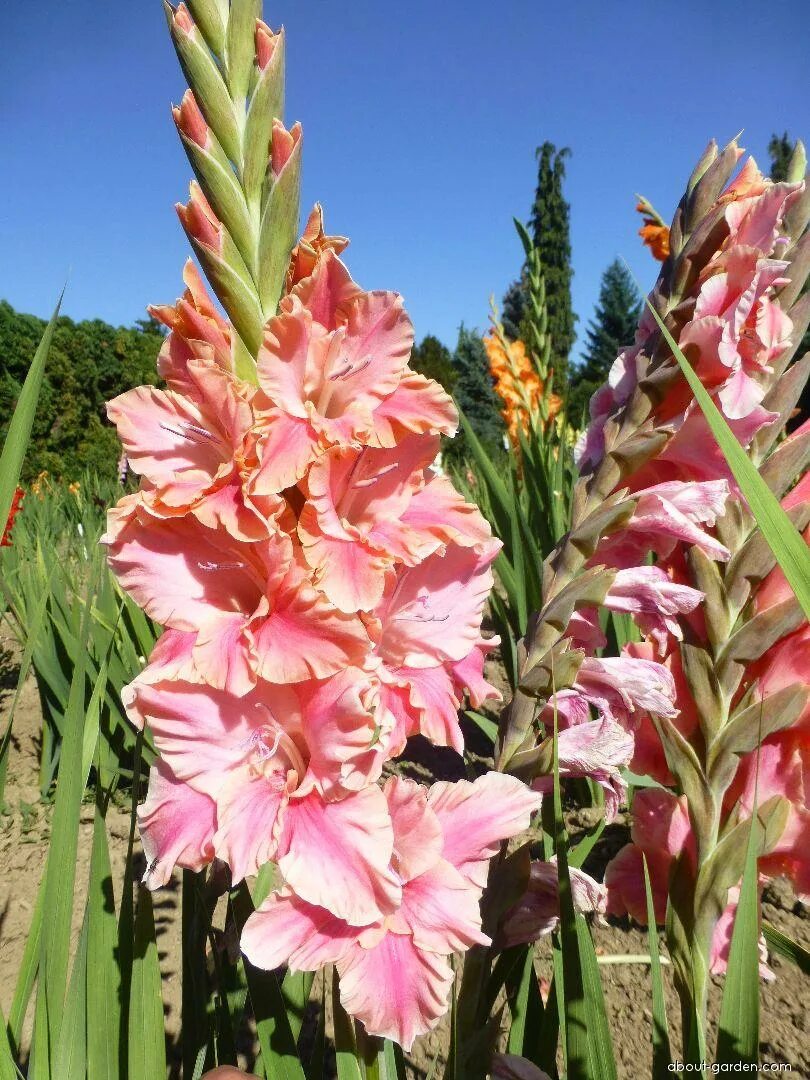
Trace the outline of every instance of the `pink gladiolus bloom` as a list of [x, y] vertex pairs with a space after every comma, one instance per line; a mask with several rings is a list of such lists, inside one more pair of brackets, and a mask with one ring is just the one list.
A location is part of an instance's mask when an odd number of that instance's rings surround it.
[[693, 611], [703, 599], [703, 593], [696, 589], [672, 581], [665, 571], [655, 566], [641, 566], [618, 571], [603, 605], [612, 610], [630, 613], [641, 631], [655, 640], [661, 655], [666, 652], [669, 636], [682, 640], [683, 636], [677, 616]]
[[190, 358], [186, 366], [186, 375], [195, 388], [194, 397], [171, 390], [163, 391], [147, 386], [136, 388], [108, 402], [107, 415], [116, 426], [131, 468], [149, 482], [152, 511], [170, 516], [190, 512], [203, 524], [213, 528], [220, 524], [232, 535], [249, 541], [266, 537], [272, 525], [266, 519], [280, 508], [279, 500], [252, 500], [243, 489], [251, 470], [250, 451], [246, 441], [253, 419], [251, 407], [238, 392], [232, 377], [210, 360]]
[[254, 482], [256, 492], [269, 494], [283, 490], [301, 479], [310, 463], [331, 446], [394, 445], [385, 435], [391, 419], [399, 419], [415, 433], [454, 431], [456, 414], [445, 394], [445, 412], [437, 426], [429, 414], [420, 420], [413, 415], [419, 401], [404, 400], [400, 417], [392, 401], [393, 415], [378, 431], [375, 416], [376, 410], [393, 397], [408, 373], [407, 362], [413, 339], [412, 327], [399, 297], [392, 293], [365, 293], [354, 283], [340, 260], [327, 251], [310, 277], [299, 283], [282, 302], [279, 315], [269, 321], [259, 362], [259, 380], [264, 396], [263, 426], [258, 448], [261, 465]]
[[679, 541], [697, 546], [711, 558], [724, 562], [729, 556], [728, 550], [700, 526], [713, 527], [718, 517], [722, 515], [729, 492], [729, 485], [724, 479], [699, 483], [672, 481], [656, 484], [633, 493], [639, 499], [633, 516], [621, 533], [610, 536], [600, 544], [594, 562], [602, 562], [619, 567], [638, 565], [646, 553], [651, 551], [664, 558], [670, 554]]
[[[806, 902], [810, 899], [810, 861], [807, 850], [807, 839], [810, 834], [810, 725], [800, 719], [796, 724], [765, 739], [759, 750], [759, 774], [757, 787], [757, 753], [749, 753], [741, 759], [739, 769], [724, 799], [724, 808], [728, 814], [737, 807], [745, 817], [750, 817], [753, 809], [755, 792], [759, 806], [775, 795], [783, 796], [790, 804], [788, 820], [779, 839], [768, 854], [758, 859], [759, 872], [770, 877], [787, 876], [792, 881], [798, 895]], [[803, 636], [803, 668], [806, 673], [809, 658], [810, 627], [805, 624]], [[792, 685], [807, 686], [806, 674], [803, 679]], [[769, 700], [764, 697], [764, 709]]]
[[158, 361], [158, 372], [171, 389], [194, 396], [196, 384], [188, 379], [186, 372], [187, 360], [199, 356], [199, 347], [192, 349], [188, 342], [202, 342], [211, 347], [216, 364], [225, 370], [232, 371], [231, 348], [231, 328], [221, 316], [209, 296], [194, 262], [187, 260], [182, 276], [187, 290], [174, 306], [153, 305], [148, 308], [149, 314], [173, 331], [162, 347]]
[[[559, 923], [559, 884], [556, 857], [548, 861], [532, 861], [528, 888], [526, 893], [505, 918], [500, 945], [504, 947], [530, 943], [555, 930]], [[569, 870], [574, 907], [582, 913], [593, 912], [600, 916], [606, 912], [607, 896], [605, 887], [597, 882], [586, 873], [572, 866]]]
[[[561, 777], [588, 777], [601, 786], [605, 794], [605, 816], [608, 822], [615, 817], [627, 789], [618, 767], [627, 765], [633, 753], [633, 736], [617, 723], [609, 719], [602, 719], [573, 725], [558, 732], [558, 748], [559, 770]], [[534, 790], [546, 794], [552, 791], [553, 775], [543, 775], [534, 780], [532, 786]]]
[[785, 283], [784, 272], [786, 264], [780, 261], [759, 259], [755, 250], [743, 249], [730, 252], [724, 261], [724, 269], [705, 281], [697, 298], [693, 318], [683, 329], [679, 343], [687, 356], [692, 356], [695, 367], [705, 385], [716, 388], [721, 407], [729, 419], [738, 420], [747, 416], [759, 405], [765, 389], [757, 379], [759, 372], [771, 372], [770, 362], [779, 357], [789, 345], [792, 328], [791, 320], [768, 296], [774, 287]]
[[450, 540], [472, 547], [490, 540], [491, 530], [476, 508], [464, 501], [444, 478], [432, 476], [428, 468], [438, 452], [438, 436], [411, 436], [394, 448], [332, 449], [314, 461], [307, 478], [308, 498], [299, 518], [298, 532], [308, 564], [314, 569], [319, 587], [341, 611], [371, 610], [381, 601], [388, 573], [399, 563], [414, 566]]
[[669, 717], [677, 715], [675, 703], [675, 686], [670, 672], [662, 665], [652, 660], [636, 658], [626, 654], [619, 657], [584, 657], [573, 687], [607, 719], [617, 722], [628, 719], [637, 712], [647, 712]]
[[359, 618], [336, 611], [309, 581], [306, 572], [296, 563], [290, 538], [280, 531], [252, 544], [240, 543], [222, 529], [207, 529], [193, 518], [156, 519], [140, 496], [127, 497], [111, 512], [105, 541], [109, 546], [109, 561], [123, 588], [157, 621], [173, 629], [198, 633], [193, 657], [200, 674], [213, 686], [246, 693], [259, 676], [273, 682], [290, 683], [313, 678], [324, 678], [351, 664], [362, 665], [369, 646], [368, 636]]
[[216, 829], [216, 809], [214, 801], [206, 794], [196, 790], [175, 777], [166, 763], [160, 760], [151, 768], [147, 798], [138, 808], [138, 824], [147, 864], [144, 880], [152, 889], [167, 884], [175, 865], [198, 872], [214, 858], [214, 836]]
[[433, 1028], [445, 1011], [453, 975], [447, 956], [490, 940], [482, 933], [479, 900], [486, 881], [488, 861], [504, 840], [526, 829], [540, 800], [514, 778], [492, 772], [474, 782], [437, 783], [428, 791], [412, 781], [391, 777], [384, 788], [394, 830], [393, 868], [402, 888], [401, 904], [392, 914], [363, 928], [351, 927], [324, 908], [307, 903], [287, 887], [271, 895], [249, 919], [242, 934], [242, 948], [253, 964], [270, 970], [286, 962], [294, 970], [313, 970], [334, 962], [340, 974], [341, 1001], [349, 1013], [361, 1021], [369, 1033], [393, 1039], [409, 1050], [416, 1037]]
[[211, 840], [214, 852], [230, 865], [234, 881], [255, 873], [269, 858], [277, 861], [286, 881], [308, 902], [324, 906], [353, 925], [363, 925], [392, 910], [399, 899], [399, 885], [388, 868], [393, 840], [385, 798], [373, 782], [379, 776], [385, 755], [385, 733], [378, 737], [374, 712], [375, 683], [360, 671], [349, 669], [331, 679], [290, 687], [262, 684], [241, 699], [205, 686], [146, 674], [128, 688], [124, 698], [131, 721], [148, 729], [159, 753], [176, 778], [212, 801], [216, 809], [216, 831]]

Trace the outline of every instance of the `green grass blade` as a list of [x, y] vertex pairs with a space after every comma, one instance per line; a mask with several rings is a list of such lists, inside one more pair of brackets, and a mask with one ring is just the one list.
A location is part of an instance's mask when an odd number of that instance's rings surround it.
[[61, 294], [57, 305], [40, 341], [17, 401], [0, 457], [0, 532], [6, 523], [19, 480], [33, 425], [47, 359], [62, 300]]
[[508, 1035], [508, 1052], [535, 1061], [535, 1047], [542, 1022], [544, 1009], [534, 966], [534, 954], [533, 945], [523, 947], [522, 962], [515, 967], [506, 981], [507, 993], [511, 1015], [511, 1022]]
[[747, 845], [745, 866], [733, 928], [718, 1028], [716, 1062], [723, 1064], [746, 1063], [755, 1067], [758, 1061], [759, 1039], [759, 950], [757, 850], [760, 827], [757, 816], [752, 816]]
[[480, 478], [485, 484], [491, 507], [496, 534], [502, 537], [509, 536], [512, 502], [509, 491], [469, 422], [460, 408], [459, 417], [464, 436], [469, 446], [475, 464], [479, 471]]
[[713, 434], [767, 542], [780, 565], [804, 612], [810, 620], [810, 549], [761, 476], [743, 448], [734, 436], [726, 421], [656, 311], [648, 301], [648, 305], [691, 388]]
[[360, 1067], [352, 1022], [340, 1003], [339, 988], [339, 978], [336, 968], [333, 972], [332, 992], [335, 1055], [336, 1059], [337, 1080], [364, 1080]]
[[5, 1018], [0, 1007], [0, 1080], [16, 1080], [19, 1074], [15, 1064], [14, 1057], [9, 1039]]
[[645, 854], [643, 856], [643, 865], [645, 886], [648, 930], [648, 944], [650, 956], [650, 970], [652, 986], [652, 1029], [653, 1063], [652, 1074], [653, 1080], [664, 1080], [669, 1074], [669, 1067], [672, 1061], [666, 1010], [663, 980], [659, 952], [655, 914], [648, 868]]
[[4, 793], [14, 716], [22, 690], [30, 669], [34, 651], [38, 641], [45, 620], [50, 592], [50, 575], [38, 601], [32, 620], [26, 627], [26, 638], [14, 696], [9, 710], [7, 725], [0, 746], [0, 808], [4, 802]]
[[597, 959], [590, 930], [583, 915], [578, 913], [576, 917], [579, 951], [582, 968], [589, 1042], [589, 1048], [591, 1075], [609, 1080], [616, 1080], [617, 1076], [614, 1054], [606, 1012], [600, 969]]
[[208, 920], [201, 893], [204, 874], [184, 869], [182, 876], [181, 920], [182, 924], [182, 981], [181, 1032], [184, 1076], [194, 1077], [199, 1066], [212, 1056], [212, 1036], [208, 1004], [208, 979], [205, 956], [208, 928]]
[[92, 1022], [88, 1024], [87, 1067], [87, 1080], [117, 1080], [119, 1073], [119, 1046], [121, 1022], [121, 976], [116, 954], [118, 931], [106, 825], [99, 794], [96, 801], [87, 908], [88, 930], [87, 956], [88, 962], [87, 991], [87, 1010]]
[[762, 931], [769, 950], [794, 964], [806, 975], [810, 975], [810, 951], [768, 922], [763, 920]]
[[498, 728], [497, 723], [483, 715], [473, 710], [465, 710], [464, 715], [475, 724], [482, 733], [494, 744], [497, 738]]
[[27, 1009], [34, 987], [39, 964], [44, 907], [45, 887], [44, 876], [39, 887], [33, 914], [18, 974], [8, 1022], [9, 1035], [15, 1047], [19, 1045]]
[[74, 962], [64, 1017], [52, 1064], [51, 1075], [57, 1080], [85, 1080], [87, 1072], [88, 1034], [92, 1025], [88, 1023], [87, 985], [88, 981], [88, 942], [89, 932], [87, 913], [83, 924]]
[[166, 1076], [166, 1062], [163, 1007], [160, 971], [151, 893], [143, 886], [139, 891], [134, 930], [134, 953], [132, 963], [128, 1026], [128, 1080], [152, 1080]]
[[[85, 647], [79, 651], [73, 672], [69, 698], [65, 715], [65, 727], [61, 749], [59, 775], [45, 875], [45, 891], [44, 908], [48, 915], [43, 927], [37, 996], [45, 998], [44, 1007], [38, 1010], [39, 1019], [46, 1015], [48, 1026], [48, 1045], [56, 1045], [62, 1020], [66, 989], [81, 802], [84, 788], [81, 767], [86, 682], [85, 675]], [[81, 634], [82, 645], [86, 645], [89, 620], [90, 599], [96, 588], [95, 578], [91, 578], [87, 587], [87, 600]]]
[[283, 979], [282, 990], [286, 1006], [287, 1015], [294, 1040], [298, 1040], [309, 1000], [314, 980], [314, 972], [294, 972], [288, 971]]

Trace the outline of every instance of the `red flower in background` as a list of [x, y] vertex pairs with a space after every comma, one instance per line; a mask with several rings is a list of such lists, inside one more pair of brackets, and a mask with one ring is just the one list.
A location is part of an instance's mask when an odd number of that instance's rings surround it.
[[17, 487], [14, 494], [8, 516], [0, 542], [0, 547], [11, 547], [11, 533], [16, 516], [20, 511], [24, 493], [23, 488]]

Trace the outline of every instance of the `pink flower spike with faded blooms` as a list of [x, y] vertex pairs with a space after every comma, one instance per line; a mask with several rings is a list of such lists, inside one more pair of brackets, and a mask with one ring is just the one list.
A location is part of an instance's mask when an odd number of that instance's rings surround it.
[[432, 1029], [446, 1010], [453, 973], [447, 958], [476, 944], [489, 944], [489, 938], [482, 932], [479, 903], [487, 875], [488, 862], [503, 841], [525, 830], [541, 800], [516, 779], [491, 773], [474, 782], [440, 783], [427, 790], [412, 781], [391, 776], [384, 789], [394, 833], [391, 869], [401, 886], [401, 901], [394, 912], [360, 929], [334, 917], [328, 908], [307, 903], [289, 887], [272, 894], [248, 920], [242, 935], [242, 948], [253, 964], [270, 970], [286, 962], [294, 970], [316, 970], [331, 962], [338, 966], [342, 1004], [371, 1034], [393, 1039], [409, 1050], [416, 1037]]
[[[532, 861], [528, 889], [519, 902], [506, 914], [498, 942], [505, 948], [533, 942], [557, 929], [559, 922], [559, 883], [556, 856], [548, 861]], [[573, 902], [576, 910], [583, 913], [593, 913], [600, 917], [605, 914], [607, 905], [607, 893], [604, 886], [576, 867], [571, 866], [569, 872]]]

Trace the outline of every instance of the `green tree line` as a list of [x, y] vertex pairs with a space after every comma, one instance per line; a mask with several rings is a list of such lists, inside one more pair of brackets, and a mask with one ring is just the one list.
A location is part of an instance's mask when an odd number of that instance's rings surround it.
[[[87, 469], [101, 476], [115, 477], [120, 450], [115, 430], [106, 422], [104, 402], [134, 386], [157, 382], [156, 359], [163, 337], [160, 325], [152, 320], [141, 321], [132, 327], [115, 327], [98, 319], [77, 321], [62, 316], [57, 322], [23, 475], [24, 483], [46, 470], [54, 479], [77, 480]], [[35, 316], [18, 312], [7, 302], [0, 300], [0, 445], [4, 439], [29, 364], [46, 325]]]

